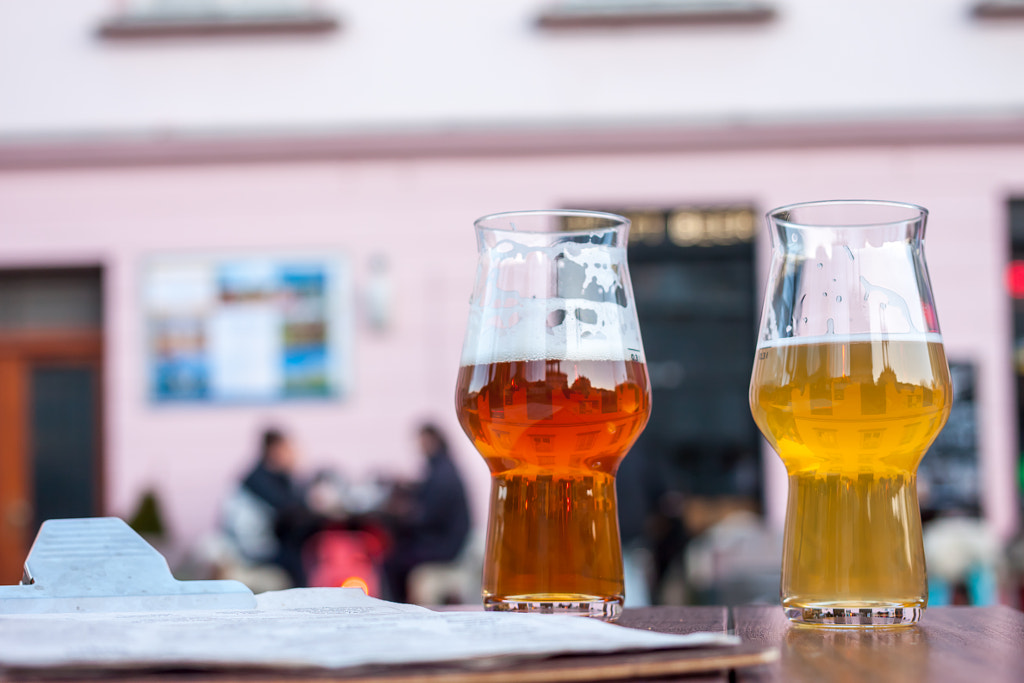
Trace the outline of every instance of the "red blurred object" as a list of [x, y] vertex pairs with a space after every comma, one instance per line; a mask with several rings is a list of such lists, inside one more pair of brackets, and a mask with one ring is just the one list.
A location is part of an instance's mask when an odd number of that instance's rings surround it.
[[1024, 261], [1020, 260], [1014, 260], [1009, 263], [1006, 272], [1006, 285], [1009, 292], [1013, 298], [1019, 299], [1024, 298]]
[[386, 547], [386, 540], [372, 531], [350, 530], [331, 530], [318, 533], [310, 540], [307, 557], [309, 561], [308, 585], [312, 587], [359, 587], [369, 596], [381, 597], [381, 582], [378, 567], [378, 563]]

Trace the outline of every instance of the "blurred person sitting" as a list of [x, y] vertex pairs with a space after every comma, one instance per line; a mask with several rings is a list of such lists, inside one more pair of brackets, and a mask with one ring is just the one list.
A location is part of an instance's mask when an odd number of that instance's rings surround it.
[[952, 510], [926, 523], [923, 529], [923, 545], [928, 575], [929, 607], [956, 604], [970, 604], [978, 607], [998, 604], [998, 576], [1001, 569], [1002, 549], [1000, 541], [988, 523], [983, 519], [973, 516], [972, 511]]
[[450, 562], [458, 557], [466, 541], [470, 527], [469, 510], [464, 485], [450, 456], [447, 443], [439, 428], [428, 423], [421, 426], [418, 433], [419, 446], [426, 461], [426, 474], [421, 481], [407, 488], [397, 487], [393, 494], [386, 513], [392, 536], [392, 547], [382, 566], [389, 599], [405, 603], [408, 598], [408, 578], [413, 569], [425, 563]]
[[749, 510], [738, 508], [728, 512], [691, 540], [685, 551], [686, 575], [691, 601], [696, 604], [708, 604], [732, 606], [746, 604], [777, 604], [783, 543], [782, 535], [770, 528], [760, 516]]
[[223, 519], [225, 532], [245, 559], [253, 563], [270, 562], [285, 570], [294, 586], [307, 586], [307, 575], [303, 560], [303, 545], [314, 534], [324, 528], [327, 520], [310, 506], [306, 490], [296, 481], [295, 474], [299, 458], [298, 451], [282, 431], [270, 427], [262, 433], [260, 451], [256, 464], [242, 481], [240, 486], [225, 504]]

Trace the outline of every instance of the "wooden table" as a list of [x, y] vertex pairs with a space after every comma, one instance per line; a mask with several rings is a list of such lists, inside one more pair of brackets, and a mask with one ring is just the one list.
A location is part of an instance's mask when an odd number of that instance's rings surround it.
[[[623, 626], [672, 633], [704, 631], [738, 634], [745, 642], [736, 649], [656, 652], [591, 656], [576, 656], [512, 664], [499, 669], [472, 671], [457, 667], [416, 668], [358, 678], [361, 683], [565, 683], [586, 681], [639, 680], [649, 683], [676, 681], [695, 683], [1024, 683], [1024, 613], [1007, 607], [943, 607], [926, 610], [922, 623], [911, 627], [871, 630], [807, 628], [790, 625], [779, 606], [748, 606], [729, 609], [722, 607], [656, 607], [626, 610], [618, 623]], [[729, 663], [746, 659], [749, 664], [737, 667]], [[279, 679], [248, 683], [285, 683]], [[202, 683], [225, 683], [223, 677]], [[771, 662], [750, 665], [750, 661]], [[336, 681], [353, 681], [340, 677]]]
[[[302, 671], [277, 672], [236, 670], [212, 671], [112, 672], [87, 676], [91, 683], [378, 683], [560, 683], [641, 679], [647, 683], [674, 681], [696, 683], [1024, 683], [1024, 613], [1007, 607], [941, 607], [927, 610], [920, 625], [896, 629], [869, 630], [823, 629], [791, 626], [779, 606], [750, 606], [728, 609], [721, 607], [656, 607], [626, 610], [619, 622], [621, 626], [673, 633], [704, 631], [738, 634], [745, 643], [731, 648], [572, 656], [543, 660], [511, 662], [501, 666], [482, 668], [451, 665], [408, 666], [353, 674]], [[0, 673], [0, 683], [65, 683], [80, 677], [41, 674], [7, 677]]]
[[918, 681], [933, 683], [1024, 683], [1024, 613], [1007, 607], [943, 607], [928, 609], [919, 625], [896, 629], [870, 630], [823, 629], [791, 626], [778, 606], [750, 606], [728, 609], [711, 607], [659, 607], [625, 610], [621, 625], [677, 633], [705, 630], [735, 633], [751, 644], [778, 647], [780, 656], [775, 663], [669, 680], [802, 683], [807, 682], [904, 683]]

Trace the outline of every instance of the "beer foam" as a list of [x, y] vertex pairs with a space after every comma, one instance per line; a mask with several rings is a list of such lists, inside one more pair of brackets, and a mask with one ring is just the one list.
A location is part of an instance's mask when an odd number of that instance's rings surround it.
[[511, 305], [496, 307], [471, 309], [461, 360], [461, 365], [480, 365], [503, 362], [555, 359], [572, 361], [635, 360], [644, 362], [645, 358], [634, 308], [613, 302], [552, 298], [520, 300]]
[[629, 290], [625, 248], [561, 237], [554, 243], [538, 244], [526, 234], [501, 240], [485, 248], [481, 255], [461, 359], [462, 365], [478, 365], [503, 362], [556, 359], [574, 361], [645, 360], [634, 304]]
[[932, 332], [925, 333], [913, 332], [891, 334], [873, 333], [864, 333], [837, 335], [833, 334], [807, 336], [785, 337], [758, 341], [757, 349], [802, 345], [847, 343], [870, 342], [887, 342], [891, 341], [906, 342], [936, 343], [941, 344], [943, 340], [940, 333]]

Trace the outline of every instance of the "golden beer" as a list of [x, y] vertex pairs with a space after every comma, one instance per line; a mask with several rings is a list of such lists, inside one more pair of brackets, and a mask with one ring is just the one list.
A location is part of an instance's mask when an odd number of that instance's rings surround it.
[[623, 600], [623, 575], [617, 516], [614, 475], [619, 463], [646, 423], [651, 409], [646, 366], [639, 361], [533, 360], [462, 366], [458, 374], [455, 403], [461, 425], [487, 463], [492, 475], [490, 510], [483, 584], [484, 604], [491, 609], [533, 609], [545, 612], [545, 605], [573, 611], [573, 605], [608, 604], [606, 615], [615, 616]]
[[824, 336], [775, 340], [758, 347], [749, 395], [754, 419], [786, 465], [790, 480], [781, 587], [783, 606], [791, 617], [833, 609], [878, 609], [917, 614], [927, 604], [927, 588], [916, 487], [916, 467], [947, 419], [951, 405], [951, 383], [940, 335], [934, 333], [888, 337], [857, 335], [846, 337]]

